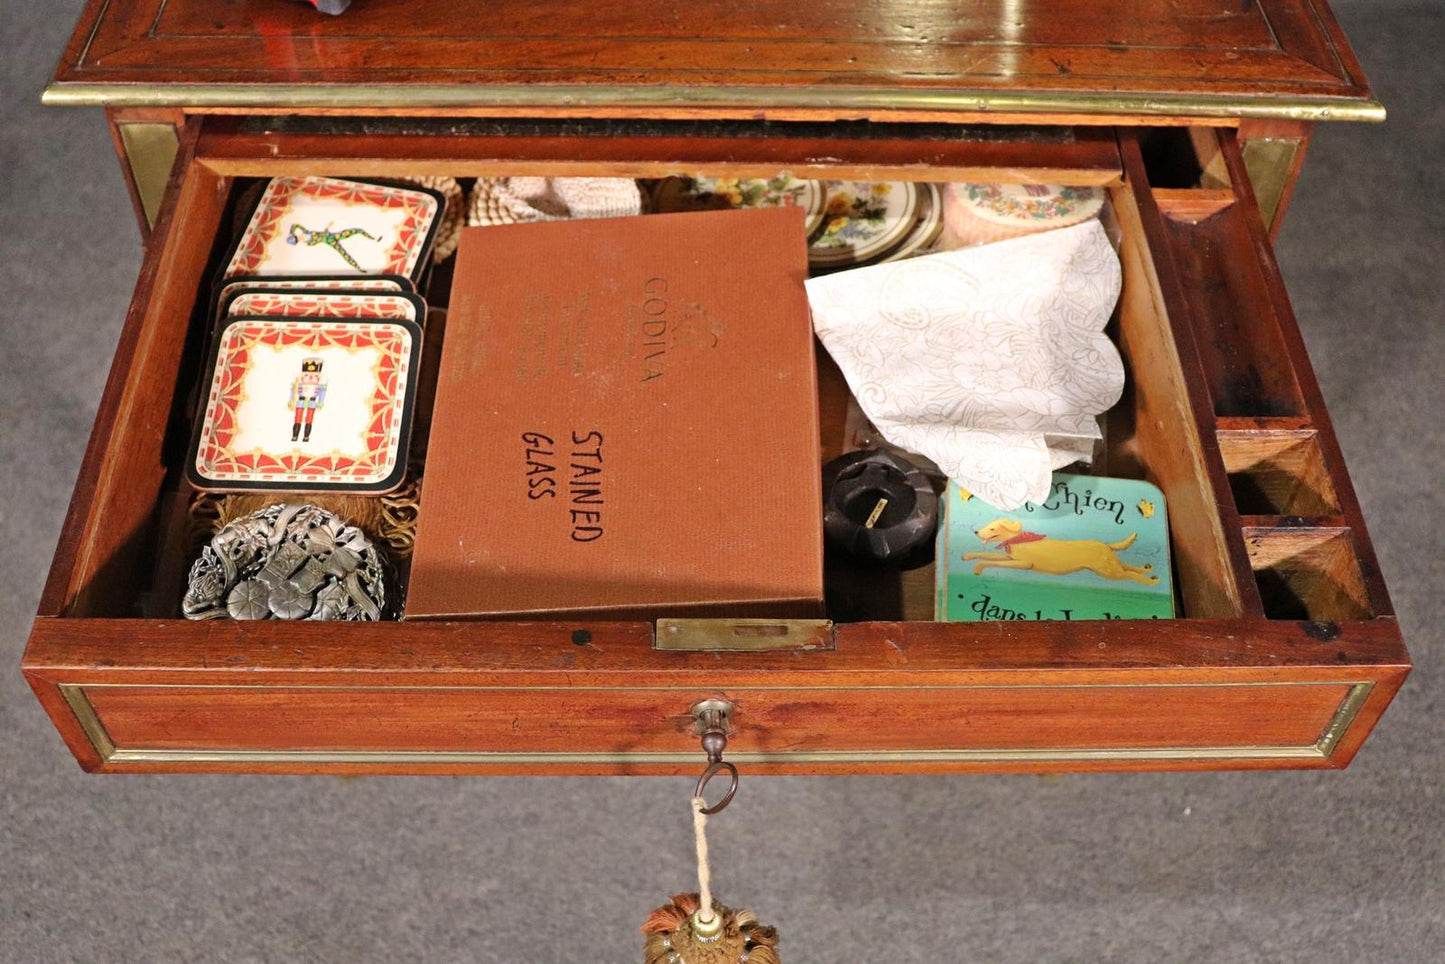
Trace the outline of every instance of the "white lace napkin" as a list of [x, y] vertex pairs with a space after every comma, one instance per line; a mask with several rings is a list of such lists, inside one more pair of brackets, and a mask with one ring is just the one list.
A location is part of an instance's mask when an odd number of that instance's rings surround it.
[[864, 412], [891, 443], [924, 455], [979, 498], [1003, 510], [1047, 498], [1053, 467], [1077, 459], [1099, 436], [1097, 416], [1119, 401], [1125, 376], [1118, 350], [1103, 332], [1120, 293], [1122, 269], [1099, 221], [1093, 220], [1080, 225], [981, 246], [842, 272], [808, 280], [807, 288], [816, 333], [847, 379]]

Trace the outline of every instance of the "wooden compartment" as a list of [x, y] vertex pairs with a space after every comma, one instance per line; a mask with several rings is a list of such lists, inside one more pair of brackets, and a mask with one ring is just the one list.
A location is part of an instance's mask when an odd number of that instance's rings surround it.
[[1244, 515], [1274, 515], [1312, 517], [1333, 516], [1339, 512], [1339, 503], [1324, 462], [1317, 431], [1306, 422], [1281, 419], [1226, 419], [1219, 422], [1218, 439], [1237, 509]]
[[[1408, 661], [1281, 289], [1244, 179], [1231, 176], [1228, 197], [1194, 198], [1233, 218], [1223, 234], [1208, 219], [1176, 220], [1180, 199], [1150, 186], [1135, 136], [1106, 129], [968, 130], [927, 125], [454, 123], [372, 124], [363, 138], [346, 121], [192, 120], [147, 256], [24, 663], [29, 681], [84, 767], [109, 771], [206, 770], [293, 772], [671, 773], [692, 771], [701, 760], [689, 707], [706, 698], [735, 704], [728, 758], [756, 772], [816, 772], [1344, 766], [1408, 672]], [[1180, 618], [1166, 621], [943, 624], [922, 621], [910, 599], [928, 572], [860, 580], [830, 627], [780, 623], [766, 634], [725, 619], [684, 626], [660, 645], [650, 623], [191, 623], [175, 617], [187, 557], [181, 473], [211, 271], [244, 178], [303, 173], [382, 177], [401, 175], [771, 173], [783, 167], [808, 176], [1039, 181], [1107, 185], [1118, 224], [1125, 287], [1113, 329], [1129, 370], [1129, 392], [1110, 417], [1102, 471], [1153, 480], [1168, 498]], [[1279, 397], [1313, 430], [1358, 581], [1357, 608], [1328, 604], [1301, 571], [1331, 562], [1323, 543], [1295, 554], [1263, 555], [1249, 541], [1266, 523], [1235, 502], [1229, 474], [1247, 470], [1219, 417], [1255, 398], [1272, 418]], [[1248, 344], [1256, 335], [1285, 348], [1260, 393], [1236, 393], [1223, 360], [1259, 366]], [[1294, 573], [1304, 615], [1273, 619], [1255, 572]], [[837, 441], [847, 389], [822, 378], [824, 456]], [[1225, 134], [1220, 152], [1237, 164], [1239, 147]], [[1213, 271], [1207, 298], [1190, 286]]]
[[1371, 614], [1369, 601], [1349, 532], [1343, 529], [1258, 526], [1246, 528], [1246, 540], [1266, 616], [1277, 619], [1299, 619], [1327, 622], [1368, 619]]

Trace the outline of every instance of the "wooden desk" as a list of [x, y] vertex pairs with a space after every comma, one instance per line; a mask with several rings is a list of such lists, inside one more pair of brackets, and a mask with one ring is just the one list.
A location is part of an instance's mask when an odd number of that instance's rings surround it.
[[[1316, 122], [1384, 117], [1330, 10], [1314, 0], [1051, 0], [695, 3], [679, 14], [639, 0], [588, 5], [520, 0], [474, 3], [360, 0], [337, 19], [282, 0], [91, 0], [45, 96], [48, 103], [105, 105], [148, 243], [144, 265], [27, 652], [26, 675], [81, 764], [100, 771], [690, 773], [701, 761], [689, 707], [709, 697], [734, 703], [729, 758], [753, 772], [810, 772], [1341, 767], [1351, 759], [1409, 671], [1409, 658], [1270, 246]], [[1125, 287], [1116, 322], [1132, 390], [1109, 418], [1109, 470], [1149, 478], [1167, 492], [1182, 618], [1160, 622], [941, 624], [916, 619], [906, 580], [871, 579], [861, 620], [803, 629], [779, 622], [777, 650], [699, 649], [729, 635], [727, 625], [659, 647], [650, 623], [194, 624], [175, 617], [173, 574], [185, 567], [174, 521], [188, 503], [173, 426], [188, 422], [198, 336], [207, 323], [208, 260], [229, 235], [229, 203], [251, 179], [281, 174], [406, 175], [765, 173], [785, 168], [812, 176], [1095, 184], [1107, 187], [1119, 228]], [[847, 398], [824, 380], [824, 428]]]

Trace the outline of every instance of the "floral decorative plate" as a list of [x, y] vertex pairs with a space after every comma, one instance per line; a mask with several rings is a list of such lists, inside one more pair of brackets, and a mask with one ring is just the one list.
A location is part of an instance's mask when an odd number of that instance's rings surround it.
[[919, 196], [918, 213], [913, 229], [898, 246], [879, 259], [877, 263], [902, 260], [929, 249], [938, 240], [943, 224], [942, 192], [937, 184], [919, 182], [915, 187]]
[[784, 172], [767, 179], [696, 177], [668, 177], [659, 182], [653, 191], [652, 208], [657, 213], [669, 213], [740, 208], [758, 208], [795, 206], [804, 210], [806, 234], [811, 237], [822, 223], [825, 192], [822, 182], [796, 178]]
[[1104, 195], [1102, 189], [1095, 187], [1077, 187], [1030, 184], [991, 184], [961, 183], [950, 185], [950, 190], [958, 195], [975, 215], [997, 223], [1021, 226], [1065, 227], [1098, 215], [1102, 207]]
[[823, 229], [811, 242], [809, 255], [810, 267], [816, 270], [833, 270], [881, 260], [905, 239], [916, 225], [919, 207], [919, 192], [913, 182], [864, 182], [831, 180], [824, 183], [827, 194]]

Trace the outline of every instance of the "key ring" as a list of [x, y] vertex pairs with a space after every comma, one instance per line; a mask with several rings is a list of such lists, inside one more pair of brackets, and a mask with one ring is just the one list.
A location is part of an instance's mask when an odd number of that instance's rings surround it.
[[702, 809], [701, 813], [705, 815], [714, 815], [726, 808], [735, 796], [739, 783], [739, 777], [737, 767], [730, 762], [719, 760], [710, 764], [703, 772], [697, 782], [694, 793], [694, 798], [703, 798], [706, 786], [712, 778], [725, 770], [730, 776], [730, 785], [723, 797], [717, 804]]
[[693, 796], [699, 804], [704, 803], [703, 796], [706, 786], [711, 779], [725, 770], [729, 775], [730, 785], [726, 793], [716, 805], [699, 810], [704, 815], [713, 815], [727, 807], [737, 792], [739, 780], [738, 769], [731, 763], [723, 761], [722, 756], [727, 746], [729, 732], [731, 728], [730, 715], [733, 710], [732, 704], [724, 700], [706, 700], [693, 705], [694, 732], [700, 734], [702, 747], [710, 764], [698, 779]]

